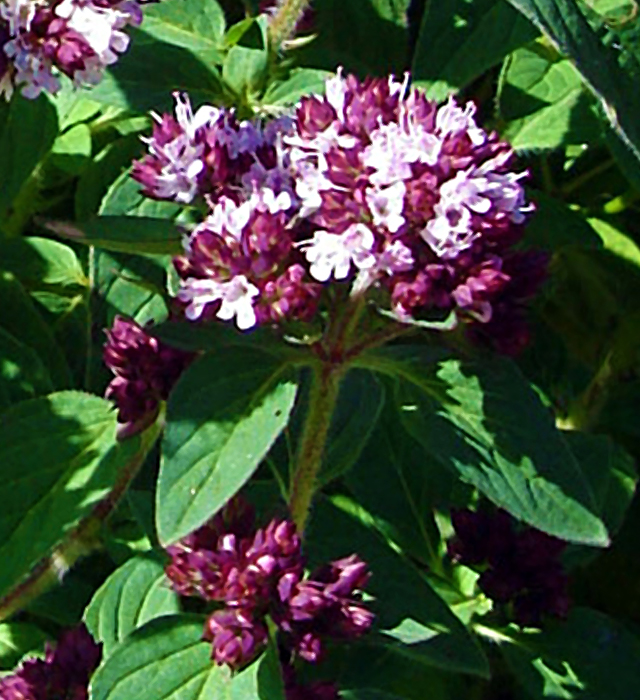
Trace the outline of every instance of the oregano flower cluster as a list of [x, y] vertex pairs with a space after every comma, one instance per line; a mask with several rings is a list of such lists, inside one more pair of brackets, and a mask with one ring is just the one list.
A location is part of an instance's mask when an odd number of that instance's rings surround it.
[[264, 528], [255, 528], [252, 509], [236, 497], [215, 517], [196, 531], [166, 550], [172, 559], [165, 571], [174, 588], [180, 595], [196, 597], [222, 605], [207, 618], [203, 636], [212, 643], [212, 656], [216, 663], [235, 669], [243, 667], [260, 653], [268, 641], [267, 618], [280, 630], [280, 642], [290, 660], [298, 658], [314, 664], [320, 660], [326, 639], [352, 639], [368, 631], [373, 621], [373, 615], [362, 603], [361, 592], [369, 577], [366, 564], [354, 554], [333, 562], [306, 576], [300, 538], [293, 523], [287, 519], [274, 519]]
[[478, 583], [479, 588], [498, 605], [508, 606], [513, 620], [523, 626], [540, 626], [545, 616], [565, 618], [569, 611], [568, 580], [560, 558], [566, 546], [566, 542], [528, 526], [516, 530], [514, 519], [504, 511], [489, 512], [464, 509], [452, 512], [452, 522], [456, 535], [448, 544], [448, 555], [455, 561], [482, 570]]
[[42, 91], [54, 94], [60, 89], [60, 74], [68, 76], [76, 86], [97, 84], [101, 80], [105, 68], [117, 61], [120, 54], [127, 50], [130, 39], [124, 29], [128, 26], [139, 26], [142, 20], [141, 0], [8, 0], [0, 0], [0, 93], [9, 98], [17, 86], [25, 98], [36, 98]]
[[365, 294], [401, 322], [449, 317], [455, 322], [472, 323], [504, 351], [517, 351], [528, 339], [522, 309], [544, 276], [546, 257], [534, 252], [517, 252], [512, 248], [520, 239], [532, 205], [527, 202], [521, 181], [526, 174], [512, 171], [513, 148], [476, 125], [474, 103], [459, 104], [452, 98], [438, 107], [405, 80], [370, 78], [363, 81], [339, 72], [326, 82], [326, 95], [302, 97], [292, 114], [272, 121], [238, 120], [232, 111], [205, 105], [193, 112], [187, 96], [176, 95], [176, 114], [157, 117], [146, 155], [132, 170], [147, 196], [188, 204], [199, 198], [208, 204], [208, 215], [184, 240], [184, 254], [174, 261], [181, 281], [178, 298], [185, 306], [185, 316], [192, 321], [211, 316], [233, 321], [243, 331], [265, 323], [314, 318], [330, 285], [344, 285], [353, 298]]
[[0, 678], [0, 700], [87, 700], [89, 680], [100, 662], [102, 654], [102, 645], [96, 643], [83, 624], [75, 628], [63, 632], [55, 646], [47, 645], [44, 658], [34, 658], [24, 661], [14, 673]]

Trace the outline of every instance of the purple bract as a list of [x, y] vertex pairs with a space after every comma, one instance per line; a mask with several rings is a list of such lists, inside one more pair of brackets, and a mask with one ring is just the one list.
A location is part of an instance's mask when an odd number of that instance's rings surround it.
[[160, 402], [168, 398], [169, 393], [185, 368], [193, 360], [193, 354], [170, 347], [150, 335], [134, 321], [116, 315], [112, 328], [106, 331], [107, 341], [104, 347], [103, 358], [105, 363], [115, 376], [107, 388], [105, 396], [115, 402], [118, 408], [118, 421], [124, 425], [120, 436], [130, 435], [150, 425], [156, 418]]

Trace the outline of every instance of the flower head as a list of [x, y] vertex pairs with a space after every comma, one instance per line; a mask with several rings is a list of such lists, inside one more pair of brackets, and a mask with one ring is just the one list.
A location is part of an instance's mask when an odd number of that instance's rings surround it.
[[[56, 93], [60, 87], [59, 74], [70, 76], [75, 85], [93, 85], [100, 81], [105, 68], [118, 60], [118, 56], [128, 48], [129, 37], [123, 30], [129, 25], [139, 25], [143, 17], [138, 3], [133, 0], [55, 0], [50, 3], [40, 0], [0, 0], [0, 80], [9, 79], [11, 84], [4, 85], [4, 92], [9, 96], [14, 86], [20, 86], [24, 97], [35, 98], [43, 91]], [[1, 70], [7, 60], [11, 65], [10, 70]]]
[[[179, 296], [191, 321], [214, 317], [234, 321], [242, 331], [263, 323], [313, 318], [325, 286], [338, 283], [350, 286], [352, 296], [375, 288], [375, 302], [386, 304], [401, 322], [449, 315], [478, 329], [473, 336], [491, 341], [500, 351], [515, 352], [525, 342], [524, 305], [544, 276], [545, 259], [536, 254], [512, 252], [532, 208], [527, 202], [521, 182], [525, 174], [512, 171], [513, 149], [476, 125], [474, 103], [459, 104], [452, 98], [439, 106], [408, 85], [408, 80], [370, 78], [363, 81], [339, 71], [326, 82], [326, 95], [302, 97], [293, 117], [269, 122], [238, 122], [232, 112], [219, 110], [214, 121], [199, 120], [196, 130], [180, 126], [176, 117], [164, 115], [149, 142], [149, 155], [137, 164], [134, 174], [151, 196], [177, 199], [181, 196], [163, 189], [170, 156], [162, 160], [160, 153], [168, 148], [186, 154], [184, 200], [204, 194], [211, 212], [185, 242], [185, 254], [175, 261], [182, 282]], [[522, 285], [518, 278], [524, 274], [531, 283]]]

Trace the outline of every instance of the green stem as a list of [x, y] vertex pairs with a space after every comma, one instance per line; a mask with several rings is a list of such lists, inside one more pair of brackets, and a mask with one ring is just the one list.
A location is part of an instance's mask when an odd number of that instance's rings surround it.
[[87, 352], [85, 362], [85, 366], [84, 387], [87, 392], [91, 390], [93, 355], [93, 296], [95, 287], [96, 269], [96, 252], [94, 246], [90, 246], [87, 259], [88, 275], [85, 302], [87, 306], [87, 317], [86, 334]]
[[141, 443], [139, 449], [122, 471], [108, 496], [98, 503], [90, 514], [82, 520], [63, 542], [54, 549], [52, 553], [39, 562], [25, 579], [0, 599], [0, 621], [25, 608], [35, 599], [60, 582], [65, 573], [74, 565], [77, 560], [99, 547], [99, 534], [106, 519], [112, 514], [134, 479], [160, 434], [163, 422], [162, 417], [141, 435]]
[[271, 51], [273, 55], [277, 55], [282, 48], [284, 43], [294, 35], [297, 23], [309, 4], [310, 0], [281, 0], [277, 10], [270, 22], [269, 27], [269, 35]]
[[326, 361], [314, 366], [307, 411], [294, 467], [291, 486], [289, 504], [291, 513], [299, 533], [303, 534], [317, 485], [318, 477], [333, 413], [337, 400], [340, 383], [346, 369], [343, 365], [336, 364]]
[[570, 194], [595, 177], [600, 175], [611, 167], [616, 163], [613, 159], [609, 159], [597, 164], [595, 167], [577, 176], [562, 187], [562, 194], [566, 196], [566, 195]]
[[37, 211], [39, 204], [39, 193], [41, 177], [41, 166], [37, 165], [33, 171], [23, 184], [14, 200], [8, 217], [3, 225], [4, 234], [8, 237], [19, 237], [32, 215]]

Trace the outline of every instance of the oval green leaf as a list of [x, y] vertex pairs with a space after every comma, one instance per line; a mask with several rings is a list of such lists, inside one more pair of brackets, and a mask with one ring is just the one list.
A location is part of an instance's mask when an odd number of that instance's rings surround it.
[[380, 371], [397, 377], [397, 400], [402, 422], [412, 436], [422, 444], [427, 453], [458, 472], [463, 481], [476, 487], [493, 502], [534, 527], [565, 540], [597, 546], [608, 546], [609, 537], [589, 484], [555, 424], [552, 416], [513, 363], [504, 358], [484, 359], [482, 363], [464, 362], [443, 352], [419, 346], [383, 350], [368, 358]]
[[396, 551], [366, 521], [369, 516], [351, 502], [336, 497], [332, 502], [322, 500], [315, 507], [306, 538], [306, 549], [312, 567], [355, 552], [369, 565], [372, 575], [365, 589], [376, 599], [372, 607], [377, 616], [376, 625], [381, 634], [368, 640], [371, 644], [379, 644], [392, 654], [398, 654], [415, 662], [448, 670], [488, 677], [489, 671], [487, 659], [480, 647], [464, 626], [411, 562]]
[[181, 238], [182, 233], [175, 223], [166, 219], [137, 216], [101, 216], [82, 222], [68, 222], [48, 220], [41, 223], [48, 229], [61, 236], [77, 242], [115, 252], [161, 254], [178, 254], [182, 252]]
[[167, 425], [162, 444], [162, 458], [158, 484], [156, 513], [159, 539], [164, 544], [173, 542], [199, 526], [224, 505], [250, 478], [288, 421], [296, 396], [297, 384], [291, 372], [276, 358], [253, 348], [221, 347], [218, 351], [206, 355], [192, 365], [181, 378], [168, 401]]
[[159, 559], [151, 556], [139, 556], [131, 559], [113, 573], [97, 591], [85, 612], [84, 619], [89, 630], [96, 640], [103, 643], [103, 658], [108, 658], [115, 646], [135, 630], [156, 617], [177, 613], [181, 610], [178, 597], [170, 588], [164, 573], [164, 567]]
[[155, 619], [140, 628], [114, 649], [113, 653], [98, 670], [91, 681], [91, 700], [129, 700], [136, 698], [187, 700], [284, 700], [281, 680], [274, 676], [275, 655], [271, 649], [258, 660], [240, 672], [232, 675], [228, 668], [216, 666], [211, 659], [211, 644], [202, 640], [204, 618], [196, 615], [174, 615]]

